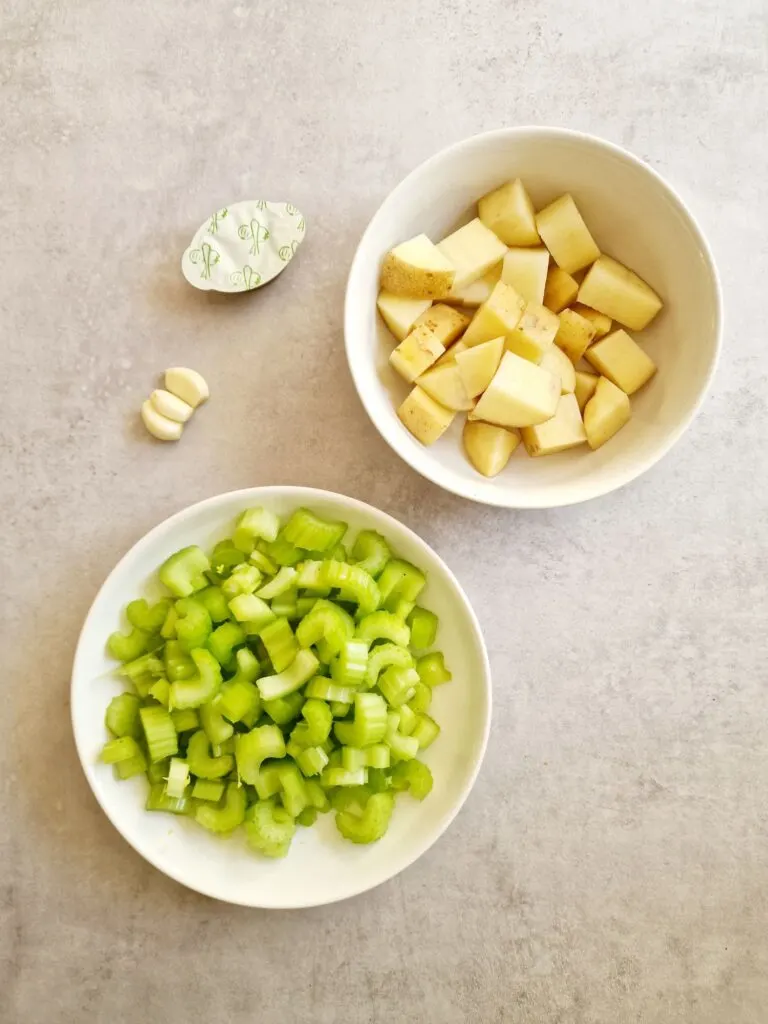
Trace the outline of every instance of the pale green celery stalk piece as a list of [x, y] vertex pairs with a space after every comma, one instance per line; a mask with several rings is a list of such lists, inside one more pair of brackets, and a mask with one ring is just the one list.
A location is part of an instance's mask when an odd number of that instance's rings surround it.
[[183, 733], [198, 729], [200, 725], [200, 721], [198, 713], [195, 709], [184, 709], [171, 712], [171, 717], [176, 731], [179, 735]]
[[416, 603], [412, 601], [407, 601], [403, 599], [398, 599], [393, 602], [391, 609], [392, 614], [393, 614], [404, 621], [406, 621], [416, 607]]
[[385, 701], [381, 696], [371, 693], [356, 693], [354, 704], [354, 717], [353, 722], [337, 721], [334, 726], [335, 737], [343, 746], [364, 747], [381, 742], [385, 737], [387, 730], [387, 711]]
[[272, 610], [276, 616], [295, 620], [299, 619], [297, 605], [298, 598], [297, 596], [298, 592], [296, 588], [290, 588], [281, 595], [272, 599], [271, 604]]
[[138, 678], [146, 674], [156, 677], [162, 676], [164, 667], [162, 660], [157, 657], [154, 653], [147, 653], [121, 666], [117, 673], [122, 677], [126, 677], [134, 681]]
[[426, 577], [418, 568], [405, 560], [393, 558], [386, 565], [377, 582], [379, 587], [382, 607], [392, 611], [399, 599], [415, 602], [426, 584]]
[[239, 722], [246, 718], [250, 720], [255, 716], [257, 717], [261, 707], [261, 702], [258, 690], [253, 684], [244, 680], [224, 683], [222, 690], [215, 700], [221, 714], [233, 722]]
[[367, 766], [366, 749], [349, 746], [342, 747], [342, 767], [347, 771], [354, 772]]
[[199, 706], [198, 713], [202, 727], [211, 745], [219, 746], [232, 736], [235, 729], [229, 720], [225, 719], [218, 703], [212, 701]]
[[414, 668], [400, 668], [396, 666], [390, 666], [380, 676], [378, 680], [378, 688], [391, 707], [398, 707], [412, 698], [415, 694], [415, 686], [420, 682], [418, 674]]
[[343, 701], [331, 701], [330, 707], [334, 718], [343, 718], [348, 714], [351, 707], [351, 702]]
[[166, 785], [166, 792], [169, 797], [177, 799], [182, 797], [189, 781], [189, 766], [187, 762], [173, 756], [170, 761], [169, 770]]
[[314, 747], [309, 747], [299, 751], [296, 756], [296, 761], [301, 771], [304, 776], [310, 776], [319, 775], [328, 763], [329, 757], [320, 745]]
[[428, 712], [432, 699], [432, 692], [431, 688], [420, 681], [415, 687], [414, 697], [409, 700], [408, 705], [415, 714]]
[[398, 791], [409, 791], [412, 796], [419, 800], [423, 800], [433, 788], [433, 776], [428, 766], [419, 760], [403, 761], [396, 765], [391, 774], [392, 788]]
[[377, 685], [380, 673], [386, 668], [393, 666], [405, 669], [413, 667], [413, 657], [407, 649], [391, 643], [385, 643], [376, 647], [371, 651], [368, 661], [366, 677], [366, 685], [371, 688]]
[[196, 675], [190, 679], [183, 679], [175, 681], [171, 684], [170, 691], [169, 706], [174, 709], [180, 709], [198, 707], [212, 700], [220, 689], [222, 678], [221, 669], [217, 661], [209, 651], [202, 649], [197, 649], [190, 652], [190, 656], [196, 668]]
[[227, 784], [223, 806], [215, 807], [204, 804], [199, 805], [195, 812], [195, 819], [201, 826], [215, 833], [227, 833], [232, 831], [244, 822], [246, 810], [246, 797], [245, 790], [234, 781]]
[[105, 717], [105, 723], [110, 732], [118, 737], [129, 736], [136, 738], [140, 735], [139, 709], [140, 703], [139, 698], [134, 694], [126, 692], [111, 699]]
[[162, 599], [151, 606], [145, 599], [141, 598], [130, 602], [126, 608], [126, 617], [131, 625], [149, 634], [154, 634], [161, 631], [171, 606], [169, 599]]
[[208, 585], [208, 580], [205, 573], [210, 570], [210, 563], [204, 552], [197, 546], [193, 545], [180, 550], [169, 557], [159, 569], [159, 577], [161, 581], [175, 597], [184, 598]]
[[329, 601], [322, 599], [317, 599], [312, 609], [302, 620], [297, 627], [296, 636], [302, 647], [309, 647], [317, 644], [323, 639], [327, 645], [327, 652], [332, 656], [340, 651], [345, 641], [351, 639], [354, 634], [354, 620], [343, 609]]
[[254, 785], [257, 795], [260, 800], [266, 800], [280, 792], [280, 770], [287, 762], [284, 760], [270, 760], [262, 763], [257, 773]]
[[230, 669], [235, 656], [234, 649], [245, 642], [246, 638], [245, 630], [237, 623], [232, 621], [226, 621], [213, 630], [207, 640], [205, 645], [223, 668]]
[[400, 716], [399, 731], [404, 735], [411, 735], [417, 723], [417, 715], [407, 703], [403, 703], [399, 708]]
[[359, 533], [352, 549], [352, 560], [367, 572], [374, 578], [378, 577], [391, 557], [391, 553], [386, 541], [377, 531], [366, 530]]
[[149, 695], [160, 704], [167, 708], [169, 699], [170, 685], [166, 678], [161, 677], [153, 683], [149, 690]]
[[126, 735], [107, 742], [102, 749], [101, 754], [101, 760], [107, 764], [114, 764], [131, 759], [142, 753], [135, 738], [128, 735]]
[[164, 785], [167, 778], [170, 766], [170, 757], [159, 761], [150, 763], [146, 769], [146, 774], [150, 784], [154, 784], [160, 782]]
[[283, 534], [286, 540], [292, 544], [307, 551], [323, 553], [334, 547], [340, 543], [347, 530], [347, 525], [342, 522], [325, 521], [306, 508], [300, 508], [293, 513], [283, 529]]
[[180, 815], [188, 814], [192, 806], [188, 796], [184, 795], [180, 798], [173, 798], [167, 794], [164, 781], [151, 784], [145, 807], [149, 811], [162, 811]]
[[309, 650], [301, 649], [295, 657], [289, 667], [275, 675], [263, 677], [256, 682], [263, 701], [271, 701], [288, 695], [301, 688], [316, 672], [319, 666], [318, 660]]
[[246, 554], [251, 554], [258, 538], [269, 542], [275, 541], [278, 535], [279, 527], [279, 517], [274, 513], [261, 507], [245, 510], [239, 518], [232, 539], [234, 546]]
[[211, 633], [212, 627], [211, 619], [203, 604], [193, 597], [179, 599], [174, 606], [177, 614], [176, 629], [177, 638], [183, 650], [188, 653], [195, 648], [203, 647]]
[[229, 774], [234, 766], [234, 758], [230, 755], [222, 755], [218, 757], [211, 757], [209, 750], [209, 741], [204, 731], [200, 730], [190, 737], [187, 749], [187, 761], [191, 773], [199, 778], [210, 779], [219, 779]]
[[419, 714], [417, 717], [417, 722], [411, 734], [412, 738], [416, 739], [421, 750], [425, 749], [431, 745], [438, 736], [440, 732], [440, 727], [428, 714]]
[[248, 634], [258, 632], [265, 626], [276, 619], [276, 615], [265, 601], [253, 594], [240, 594], [229, 602], [230, 611], [237, 621], [243, 623], [243, 627]]
[[348, 771], [342, 767], [328, 765], [323, 771], [320, 780], [321, 784], [326, 790], [338, 786], [353, 786], [364, 785], [367, 780], [367, 768], [363, 767], [354, 771]]
[[158, 761], [166, 757], [176, 754], [178, 750], [178, 738], [170, 715], [166, 709], [158, 704], [140, 708], [139, 714], [151, 761]]
[[304, 827], [310, 827], [316, 823], [319, 813], [317, 809], [313, 807], [307, 807], [297, 816], [296, 820], [298, 824]]
[[362, 816], [366, 805], [374, 790], [366, 783], [365, 785], [336, 788], [330, 795], [331, 806], [334, 810], [344, 812], [348, 811], [358, 817]]
[[343, 702], [349, 704], [353, 701], [353, 690], [348, 687], [343, 687], [322, 676], [315, 676], [306, 686], [304, 691], [307, 698], [315, 698], [326, 701]]
[[411, 631], [404, 621], [392, 613], [384, 611], [378, 611], [366, 616], [357, 624], [356, 637], [367, 641], [369, 644], [376, 640], [387, 640], [402, 647], [409, 647]]
[[[278, 618], [266, 626], [260, 631], [259, 636], [277, 673], [281, 673], [292, 664], [299, 650], [299, 645], [287, 619], [283, 618]], [[285, 694], [275, 693], [264, 699], [271, 699]]]
[[390, 767], [390, 751], [386, 744], [381, 744], [375, 744], [364, 749], [365, 761], [365, 765], [370, 768], [381, 770]]
[[286, 539], [281, 531], [275, 541], [267, 545], [266, 552], [270, 558], [280, 566], [296, 566], [302, 559], [304, 552], [292, 544]]
[[255, 595], [265, 600], [270, 600], [283, 594], [287, 591], [294, 587], [298, 574], [294, 568], [285, 566], [280, 568], [276, 576], [257, 590]]
[[443, 652], [433, 652], [418, 659], [416, 666], [421, 682], [430, 687], [433, 687], [448, 682], [452, 679], [452, 675], [445, 665]]
[[366, 682], [369, 659], [369, 641], [362, 639], [346, 640], [338, 655], [331, 663], [330, 669], [333, 680], [340, 686], [356, 688]]
[[416, 605], [409, 615], [407, 620], [411, 630], [410, 645], [417, 650], [431, 647], [435, 643], [439, 622], [438, 618], [433, 612]]
[[195, 593], [195, 599], [204, 606], [210, 617], [212, 622], [216, 624], [224, 622], [229, 618], [229, 611], [228, 604], [221, 587], [215, 585], [211, 585]]
[[256, 785], [262, 762], [268, 759], [285, 757], [285, 744], [282, 732], [277, 725], [265, 725], [254, 729], [247, 733], [238, 734], [235, 739], [235, 756], [238, 774], [241, 780], [252, 785]]
[[415, 736], [405, 736], [398, 731], [387, 732], [385, 741], [390, 750], [391, 758], [397, 761], [409, 760], [417, 756], [419, 748], [419, 743]]
[[332, 712], [328, 704], [320, 700], [310, 698], [305, 701], [301, 711], [304, 722], [298, 724], [291, 734], [291, 739], [300, 746], [307, 747], [319, 745], [328, 739], [333, 722]]
[[241, 595], [254, 593], [261, 583], [262, 577], [261, 571], [254, 564], [244, 563], [233, 570], [230, 576], [221, 583], [221, 590], [225, 599], [229, 601]]
[[286, 856], [296, 829], [295, 821], [283, 807], [276, 806], [272, 800], [260, 801], [249, 808], [246, 815], [245, 828], [249, 845], [263, 855], [272, 858], [280, 858]]
[[165, 640], [170, 640], [176, 638], [176, 625], [177, 615], [174, 607], [172, 605], [168, 611], [165, 619], [160, 631], [160, 636]]
[[319, 598], [315, 596], [310, 597], [298, 597], [296, 601], [296, 614], [299, 619], [303, 621], [312, 610], [317, 603]]
[[225, 788], [225, 784], [220, 781], [201, 779], [197, 779], [191, 791], [191, 795], [194, 799], [198, 799], [216, 803], [220, 800], [224, 793]]
[[280, 797], [282, 804], [291, 816], [295, 818], [308, 804], [308, 797], [303, 777], [297, 765], [292, 762], [288, 762], [279, 769], [279, 775], [281, 788]]
[[116, 773], [120, 779], [125, 780], [134, 776], [142, 774], [147, 770], [147, 762], [144, 753], [140, 750], [137, 754], [130, 758], [117, 762], [114, 766]]
[[147, 649], [150, 637], [145, 631], [133, 628], [129, 634], [124, 634], [120, 632], [114, 632], [108, 637], [107, 644], [108, 653], [117, 660], [124, 662], [132, 662], [140, 657]]
[[275, 575], [278, 571], [278, 566], [264, 553], [258, 549], [254, 549], [249, 556], [251, 562], [257, 566], [263, 574], [268, 576]]
[[291, 692], [287, 696], [271, 700], [264, 700], [263, 705], [263, 711], [277, 724], [282, 726], [286, 725], [297, 717], [304, 702], [304, 698], [300, 692]]
[[182, 650], [180, 643], [176, 640], [170, 640], [165, 643], [164, 656], [165, 675], [172, 682], [182, 679], [192, 678], [195, 674], [195, 664], [189, 655]]
[[386, 833], [391, 817], [394, 806], [394, 798], [392, 794], [387, 792], [374, 793], [369, 797], [362, 815], [358, 817], [347, 811], [336, 813], [336, 824], [339, 831], [345, 838], [355, 843], [366, 844], [377, 841]]
[[309, 806], [316, 809], [322, 813], [330, 809], [330, 803], [324, 790], [318, 781], [308, 778], [305, 782], [309, 804]]

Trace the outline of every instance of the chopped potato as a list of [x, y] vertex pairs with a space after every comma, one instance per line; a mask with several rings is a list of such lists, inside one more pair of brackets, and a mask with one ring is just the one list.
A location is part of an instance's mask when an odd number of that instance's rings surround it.
[[467, 350], [467, 347], [463, 340], [458, 340], [447, 349], [444, 354], [439, 357], [433, 365], [435, 367], [455, 362], [458, 354], [463, 351]]
[[536, 215], [536, 223], [539, 234], [554, 260], [561, 269], [570, 274], [590, 265], [600, 256], [600, 251], [590, 233], [571, 195], [565, 194], [554, 201]]
[[579, 301], [612, 318], [625, 327], [639, 331], [646, 327], [662, 307], [662, 300], [639, 276], [611, 257], [602, 255], [590, 269], [580, 287], [578, 295]]
[[561, 386], [561, 394], [574, 393], [576, 384], [576, 372], [572, 363], [565, 353], [554, 344], [544, 355], [538, 364], [560, 378]]
[[545, 247], [525, 248], [510, 248], [504, 257], [502, 267], [501, 280], [510, 285], [528, 302], [533, 302], [542, 305], [549, 262], [549, 253]]
[[525, 303], [513, 288], [499, 281], [495, 286], [489, 300], [479, 307], [463, 337], [465, 344], [470, 347], [509, 333], [514, 330], [522, 316]]
[[402, 341], [412, 329], [418, 317], [430, 307], [431, 299], [417, 299], [398, 295], [382, 290], [379, 294], [377, 301], [377, 306], [382, 317], [390, 331], [398, 341]]
[[594, 450], [602, 446], [628, 422], [631, 416], [631, 409], [629, 396], [605, 377], [599, 377], [594, 393], [584, 408], [584, 425], [590, 447]]
[[401, 421], [414, 437], [426, 446], [435, 442], [449, 427], [456, 413], [440, 404], [423, 391], [420, 387], [416, 386], [397, 410], [397, 414]]
[[572, 303], [576, 299], [579, 289], [579, 284], [575, 279], [557, 266], [550, 264], [545, 285], [543, 305], [555, 313], [559, 313]]
[[504, 350], [504, 338], [500, 337], [464, 350], [456, 355], [456, 361], [465, 391], [472, 399], [486, 390], [499, 366]]
[[381, 288], [397, 295], [419, 298], [440, 299], [449, 293], [453, 284], [456, 272], [455, 268], [426, 235], [422, 234], [395, 247], [385, 257], [381, 273]]
[[544, 422], [555, 414], [560, 394], [560, 379], [533, 363], [510, 352], [505, 352], [497, 371], [469, 418], [507, 427], [522, 427]]
[[463, 430], [463, 440], [466, 451], [473, 466], [486, 477], [494, 477], [505, 467], [514, 451], [520, 442], [520, 434], [515, 430], [510, 430], [488, 423], [467, 420]]
[[584, 304], [577, 302], [572, 305], [572, 310], [591, 322], [595, 328], [595, 340], [599, 339], [610, 333], [612, 326], [612, 322], [611, 318]]
[[503, 258], [507, 250], [505, 245], [478, 217], [451, 234], [437, 244], [437, 248], [456, 269], [456, 273], [453, 284], [453, 289], [462, 289], [481, 277]]
[[481, 198], [478, 203], [479, 219], [499, 237], [507, 246], [536, 246], [540, 244], [533, 205], [520, 179], [516, 179], [507, 183]]
[[442, 344], [446, 348], [453, 343], [466, 328], [470, 322], [470, 316], [444, 303], [436, 303], [430, 307], [418, 317], [414, 324], [414, 329], [423, 326], [427, 327]]
[[459, 290], [454, 286], [448, 296], [443, 301], [467, 308], [476, 308], [489, 299], [495, 285], [501, 279], [502, 263], [498, 263], [488, 271], [480, 278]]
[[595, 337], [595, 329], [592, 323], [570, 309], [565, 309], [559, 315], [559, 327], [555, 339], [555, 344], [562, 349], [573, 363], [577, 362], [583, 355]]
[[453, 362], [437, 367], [433, 367], [417, 378], [416, 384], [436, 401], [447, 408], [456, 411], [467, 411], [473, 408], [476, 403], [467, 395], [457, 364]]
[[446, 351], [444, 346], [427, 325], [421, 325], [413, 330], [394, 350], [389, 357], [389, 361], [393, 368], [407, 381], [411, 383], [431, 366]]
[[538, 364], [546, 352], [552, 347], [559, 329], [559, 317], [540, 304], [529, 302], [526, 306], [517, 327], [506, 335], [505, 346], [507, 350]]
[[530, 456], [535, 457], [561, 452], [586, 442], [587, 436], [575, 395], [570, 393], [561, 396], [555, 415], [547, 421], [538, 425], [522, 428], [521, 434], [526, 450]]
[[575, 370], [575, 387], [574, 392], [576, 396], [579, 407], [582, 411], [587, 403], [594, 393], [599, 377], [598, 375], [585, 371]]
[[657, 368], [653, 361], [624, 330], [619, 329], [597, 342], [586, 351], [585, 357], [603, 376], [607, 378], [628, 395], [633, 394], [653, 376]]

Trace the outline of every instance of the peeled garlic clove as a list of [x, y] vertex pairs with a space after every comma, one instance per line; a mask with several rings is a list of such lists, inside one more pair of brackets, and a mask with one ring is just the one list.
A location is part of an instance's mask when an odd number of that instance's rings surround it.
[[166, 389], [194, 409], [207, 400], [210, 394], [208, 386], [205, 380], [198, 372], [188, 368], [176, 367], [165, 370], [165, 381]]
[[149, 433], [160, 441], [176, 441], [181, 438], [183, 430], [183, 424], [172, 420], [158, 412], [149, 398], [141, 406], [141, 417], [144, 424]]
[[178, 423], [186, 423], [195, 411], [192, 406], [167, 390], [155, 389], [150, 396], [150, 400], [157, 412], [169, 419]]

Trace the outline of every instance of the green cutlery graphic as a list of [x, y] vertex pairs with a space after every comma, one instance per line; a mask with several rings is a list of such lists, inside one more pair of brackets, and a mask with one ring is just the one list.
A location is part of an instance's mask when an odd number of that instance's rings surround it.
[[201, 274], [201, 278], [207, 280], [211, 279], [211, 268], [219, 262], [220, 258], [219, 252], [212, 247], [209, 243], [202, 243], [200, 249], [191, 250], [189, 255], [190, 261], [194, 264], [202, 264]]
[[230, 280], [233, 285], [237, 287], [243, 287], [244, 290], [250, 290], [259, 286], [261, 282], [261, 275], [249, 265], [245, 265], [241, 271], [236, 271], [230, 275]]
[[294, 240], [288, 245], [281, 246], [278, 252], [279, 258], [285, 262], [290, 261], [297, 251], [299, 244], [299, 240]]
[[241, 225], [238, 229], [238, 235], [241, 240], [250, 240], [251, 243], [249, 251], [251, 255], [259, 255], [261, 242], [267, 241], [270, 237], [270, 233], [257, 219], [252, 219], [249, 224]]
[[217, 233], [219, 226], [219, 220], [222, 220], [226, 218], [228, 214], [228, 208], [223, 208], [211, 216], [207, 230], [209, 234], [213, 234]]

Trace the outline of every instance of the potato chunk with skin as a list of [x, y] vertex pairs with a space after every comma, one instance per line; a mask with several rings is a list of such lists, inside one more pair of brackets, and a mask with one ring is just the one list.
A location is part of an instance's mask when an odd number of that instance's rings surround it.
[[567, 394], [561, 397], [554, 417], [541, 424], [521, 429], [522, 440], [529, 455], [535, 457], [557, 453], [577, 446], [586, 442], [587, 436], [575, 395]]
[[646, 327], [662, 307], [662, 300], [637, 274], [610, 257], [602, 255], [589, 270], [580, 287], [578, 295], [579, 301], [612, 318], [625, 327], [639, 331]]
[[657, 368], [653, 361], [624, 330], [619, 329], [597, 342], [586, 351], [585, 357], [598, 371], [628, 395], [633, 394], [653, 376]]
[[489, 299], [494, 287], [501, 277], [502, 263], [499, 263], [488, 271], [480, 278], [458, 290], [455, 285], [443, 301], [467, 308], [477, 308]]
[[438, 360], [433, 364], [433, 368], [439, 366], [456, 362], [457, 354], [468, 349], [463, 340], [458, 340], [452, 344]]
[[505, 467], [514, 451], [520, 443], [520, 434], [515, 430], [511, 431], [488, 423], [467, 420], [463, 430], [463, 440], [465, 449], [472, 464], [480, 473], [487, 477], [494, 477]]
[[431, 366], [446, 351], [444, 346], [427, 325], [422, 325], [410, 333], [394, 350], [389, 357], [389, 361], [393, 368], [407, 381], [411, 383]]
[[454, 418], [455, 412], [447, 409], [424, 392], [420, 387], [415, 386], [397, 411], [397, 415], [404, 425], [415, 438], [425, 445], [429, 445], [433, 443], [447, 430]]
[[416, 379], [416, 384], [432, 398], [447, 408], [456, 411], [467, 411], [473, 408], [475, 403], [466, 392], [457, 364], [453, 362], [437, 367], [433, 367]]
[[481, 198], [478, 202], [479, 219], [499, 237], [507, 246], [536, 246], [540, 244], [533, 205], [520, 179], [516, 179], [505, 184]]
[[559, 329], [558, 316], [539, 304], [529, 302], [526, 306], [517, 327], [506, 335], [505, 346], [507, 350], [538, 364], [544, 355], [553, 345]]
[[595, 329], [592, 323], [570, 309], [565, 309], [559, 315], [559, 327], [554, 340], [556, 345], [564, 351], [572, 363], [576, 363], [584, 354], [595, 337]]
[[573, 393], [576, 385], [576, 372], [572, 363], [565, 353], [554, 344], [544, 355], [538, 364], [560, 378], [561, 386], [561, 394]]
[[612, 322], [611, 318], [581, 303], [577, 302], [572, 305], [572, 310], [591, 322], [595, 328], [595, 339], [597, 340], [610, 333], [612, 326]]
[[439, 299], [446, 295], [452, 287], [456, 272], [454, 267], [425, 234], [421, 234], [395, 247], [385, 256], [381, 273], [381, 287], [385, 290], [397, 295], [419, 298]]
[[456, 361], [463, 385], [467, 394], [472, 398], [476, 397], [486, 390], [499, 366], [504, 350], [504, 338], [500, 337], [469, 348], [457, 354]]
[[438, 249], [456, 269], [453, 288], [460, 289], [469, 285], [482, 276], [496, 264], [501, 261], [507, 250], [504, 244], [478, 217], [451, 234], [436, 245]]
[[480, 306], [463, 336], [463, 341], [469, 347], [491, 340], [501, 335], [507, 335], [516, 328], [522, 316], [525, 305], [524, 299], [512, 288], [499, 280], [487, 302]]
[[398, 295], [382, 290], [379, 294], [377, 301], [377, 306], [382, 317], [388, 328], [398, 341], [402, 341], [412, 329], [416, 321], [431, 305], [431, 299], [415, 299]]
[[466, 328], [470, 322], [470, 316], [444, 303], [437, 303], [431, 306], [418, 317], [414, 324], [414, 329], [423, 326], [427, 327], [445, 348], [452, 344]]
[[533, 363], [507, 351], [503, 355], [499, 368], [469, 418], [507, 427], [520, 427], [533, 425], [544, 422], [555, 414], [560, 395], [560, 379]]
[[501, 280], [510, 285], [528, 302], [534, 302], [540, 305], [543, 301], [549, 261], [549, 253], [545, 247], [526, 248], [516, 247], [509, 249], [504, 258], [502, 265]]
[[605, 377], [599, 377], [594, 393], [585, 406], [583, 416], [589, 446], [594, 450], [598, 449], [619, 431], [631, 419], [631, 408], [629, 396]]
[[579, 284], [575, 279], [555, 265], [550, 265], [548, 270], [543, 301], [543, 305], [555, 313], [559, 313], [568, 306], [576, 299], [579, 289]]
[[571, 195], [566, 193], [554, 201], [536, 215], [536, 223], [539, 234], [554, 260], [561, 269], [571, 274], [593, 263], [600, 255], [600, 251], [590, 233]]
[[598, 375], [585, 371], [575, 370], [575, 386], [574, 390], [580, 410], [583, 410], [587, 403], [594, 393], [599, 377]]

